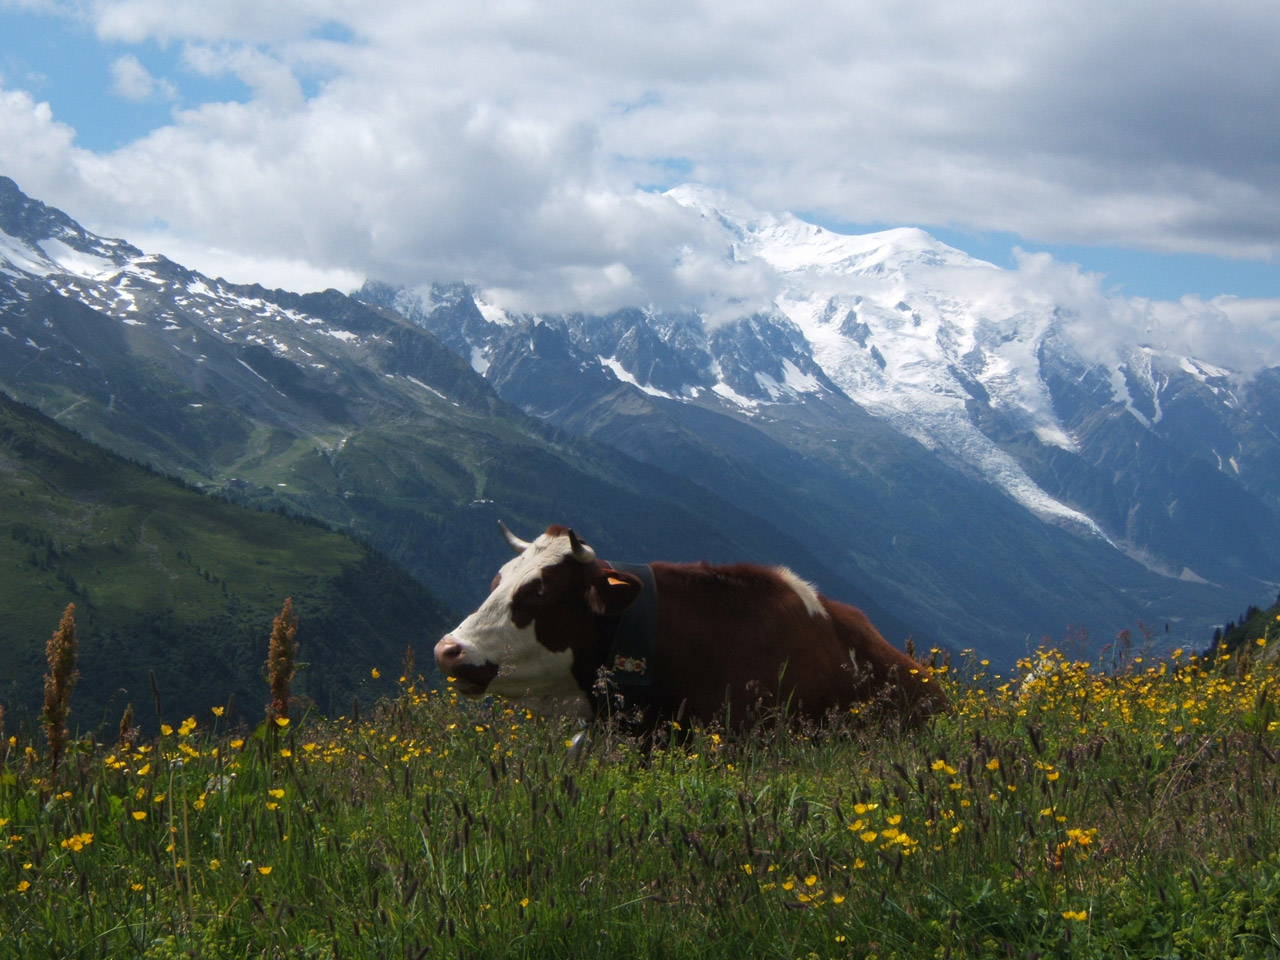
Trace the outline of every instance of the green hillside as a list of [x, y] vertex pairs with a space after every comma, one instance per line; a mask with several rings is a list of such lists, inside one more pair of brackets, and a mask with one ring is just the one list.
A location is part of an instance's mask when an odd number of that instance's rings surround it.
[[391, 562], [361, 544], [311, 523], [233, 505], [132, 464], [79, 438], [42, 415], [0, 394], [0, 633], [0, 700], [14, 717], [40, 709], [45, 644], [68, 603], [74, 603], [81, 641], [80, 680], [73, 703], [73, 725], [84, 731], [117, 722], [126, 702], [133, 702], [138, 721], [155, 725], [152, 671], [165, 715], [223, 704], [233, 695], [240, 714], [255, 721], [267, 698], [262, 673], [271, 621], [288, 596], [300, 616], [300, 660], [307, 662], [294, 687], [328, 714], [347, 710], [355, 694], [376, 695], [371, 669], [395, 676], [408, 645], [425, 668], [430, 648], [453, 618], [436, 599]]

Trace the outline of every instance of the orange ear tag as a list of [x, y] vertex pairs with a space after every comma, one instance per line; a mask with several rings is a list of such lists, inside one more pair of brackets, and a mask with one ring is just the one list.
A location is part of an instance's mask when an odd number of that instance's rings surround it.
[[627, 585], [627, 581], [618, 578], [612, 577], [608, 577], [608, 583], [614, 585]]

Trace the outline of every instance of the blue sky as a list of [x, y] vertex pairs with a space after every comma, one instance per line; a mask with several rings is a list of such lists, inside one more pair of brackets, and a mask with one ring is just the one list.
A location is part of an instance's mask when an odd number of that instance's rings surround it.
[[1147, 0], [1010, 7], [1004, 0], [885, 2], [802, 0], [790, 6], [756, 0], [598, 4], [583, 2], [281, 0], [265, 5], [252, 0], [0, 0], [0, 173], [94, 229], [164, 252], [207, 272], [298, 287], [348, 284], [368, 275], [405, 283], [458, 278], [554, 306], [604, 307], [639, 294], [658, 304], [689, 291], [689, 278], [671, 279], [673, 252], [695, 239], [680, 212], [655, 201], [653, 189], [692, 180], [730, 193], [762, 210], [790, 211], [846, 233], [912, 224], [980, 258], [1016, 270], [1015, 247], [1099, 275], [1099, 289], [1118, 298], [1280, 298], [1280, 7], [1244, 0], [1226, 6]]

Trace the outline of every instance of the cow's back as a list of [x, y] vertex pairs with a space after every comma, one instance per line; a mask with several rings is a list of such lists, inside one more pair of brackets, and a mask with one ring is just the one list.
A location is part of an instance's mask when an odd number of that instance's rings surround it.
[[748, 721], [762, 708], [781, 706], [816, 719], [860, 701], [872, 700], [886, 683], [902, 688], [896, 696], [916, 704], [923, 696], [925, 670], [885, 641], [859, 610], [821, 597], [812, 587], [786, 570], [748, 565], [721, 566], [654, 563], [653, 568], [659, 600], [659, 626], [653, 707], [671, 716], [682, 708], [690, 715], [704, 719], [725, 718], [733, 725]]

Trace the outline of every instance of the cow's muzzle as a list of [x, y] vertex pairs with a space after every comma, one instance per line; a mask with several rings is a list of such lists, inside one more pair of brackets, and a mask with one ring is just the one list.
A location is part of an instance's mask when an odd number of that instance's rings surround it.
[[487, 662], [479, 665], [465, 661], [466, 649], [450, 635], [446, 635], [437, 644], [434, 651], [437, 666], [441, 673], [454, 680], [455, 687], [459, 692], [469, 696], [477, 696], [482, 695], [491, 681], [497, 676], [499, 669], [498, 664]]

